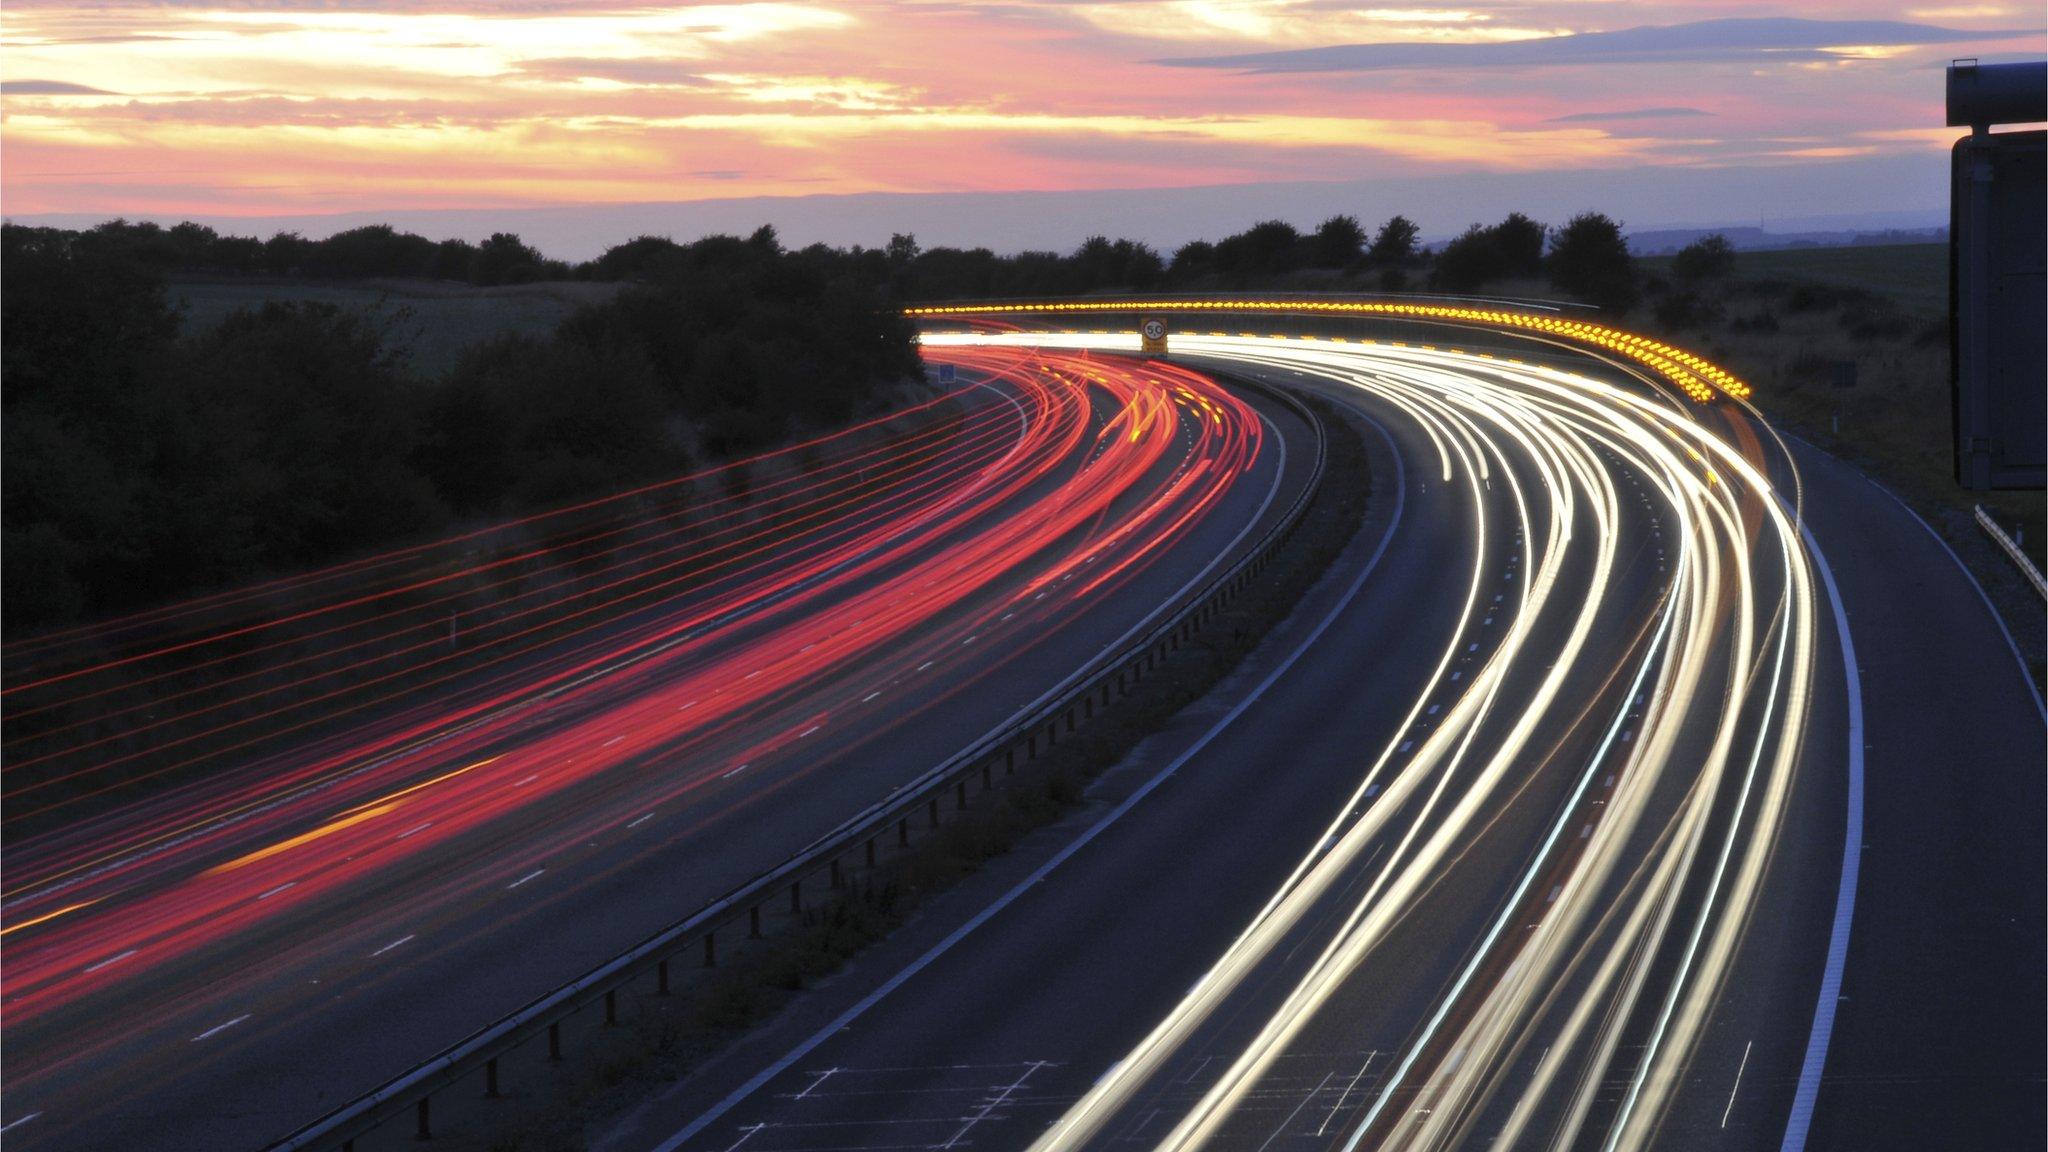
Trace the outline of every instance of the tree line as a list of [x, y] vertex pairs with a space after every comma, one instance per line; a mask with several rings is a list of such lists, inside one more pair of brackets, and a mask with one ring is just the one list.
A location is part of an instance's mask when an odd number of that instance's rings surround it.
[[[903, 302], [1208, 287], [1232, 289], [1264, 288], [1304, 273], [1335, 277], [1354, 288], [1474, 293], [1503, 282], [1539, 282], [1615, 313], [1626, 313], [1642, 299], [1644, 286], [1618, 221], [1591, 211], [1551, 227], [1517, 211], [1494, 225], [1475, 224], [1440, 247], [1424, 246], [1415, 223], [1399, 214], [1370, 230], [1352, 215], [1334, 215], [1306, 233], [1283, 221], [1266, 221], [1216, 241], [1192, 240], [1167, 255], [1139, 241], [1095, 235], [1068, 253], [1035, 250], [1003, 255], [986, 248], [921, 247], [912, 235], [896, 235], [882, 248], [811, 246], [795, 254], [807, 266], [867, 283]], [[427, 278], [489, 286], [548, 280], [645, 281], [718, 273], [719, 265], [751, 240], [720, 235], [683, 245], [662, 237], [641, 237], [612, 247], [595, 259], [575, 264], [545, 257], [514, 234], [500, 232], [479, 243], [456, 239], [436, 241], [379, 224], [350, 229], [318, 241], [285, 231], [266, 239], [225, 235], [191, 221], [171, 227], [115, 220], [82, 232], [36, 229], [48, 242], [166, 274], [326, 279]], [[1696, 243], [1679, 260], [1700, 256]]]
[[314, 302], [273, 302], [234, 313], [211, 330], [183, 332], [157, 263], [103, 237], [7, 225], [0, 234], [0, 579], [0, 620], [9, 633], [128, 610], [442, 531], [461, 520], [522, 512], [757, 449], [806, 428], [832, 426], [875, 406], [919, 367], [911, 329], [873, 283], [783, 249], [767, 229], [748, 240], [682, 245], [673, 268], [643, 268], [634, 286], [571, 314], [553, 334], [504, 336], [474, 345], [449, 372], [423, 377], [391, 352], [370, 314]]

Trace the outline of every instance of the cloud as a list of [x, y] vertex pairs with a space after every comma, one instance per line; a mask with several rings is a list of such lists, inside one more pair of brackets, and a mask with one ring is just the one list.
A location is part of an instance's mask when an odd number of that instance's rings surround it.
[[1578, 113], [1548, 118], [1545, 123], [1560, 124], [1587, 123], [1652, 119], [1706, 117], [1712, 114], [1699, 109], [1686, 107], [1655, 107], [1642, 109]]
[[102, 95], [118, 95], [102, 89], [61, 81], [25, 79], [0, 81], [0, 95], [19, 96]]
[[1579, 33], [1494, 43], [1368, 43], [1235, 55], [1164, 59], [1157, 63], [1181, 67], [1230, 69], [1262, 73], [1345, 72], [1408, 69], [1501, 68], [1712, 61], [1812, 61], [1850, 58], [1870, 48], [1977, 41], [1989, 42], [2039, 34], [2038, 30], [1963, 30], [1930, 25], [1878, 20], [1824, 21], [1787, 18], [1730, 18], [1674, 25], [1642, 26], [1614, 31]]
[[671, 60], [624, 58], [557, 57], [525, 60], [516, 65], [520, 73], [553, 80], [596, 79], [637, 86], [656, 87], [704, 87], [710, 83], [704, 77]]

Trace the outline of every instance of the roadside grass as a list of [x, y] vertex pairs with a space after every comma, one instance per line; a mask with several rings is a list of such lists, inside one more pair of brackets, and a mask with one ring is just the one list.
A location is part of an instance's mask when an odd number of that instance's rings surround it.
[[[1783, 281], [1863, 290], [1888, 298], [1909, 313], [1931, 320], [1945, 317], [1947, 306], [1947, 245], [1940, 243], [1797, 248], [1772, 251], [1742, 251], [1735, 256], [1735, 278], [1742, 281]], [[1672, 256], [1644, 257], [1639, 262], [1645, 270], [1669, 278]]]
[[310, 301], [368, 312], [382, 330], [387, 351], [403, 356], [411, 368], [425, 375], [438, 375], [452, 368], [468, 347], [513, 332], [544, 338], [552, 334], [561, 321], [582, 304], [601, 302], [620, 290], [620, 284], [567, 281], [481, 287], [451, 282], [398, 280], [325, 281], [258, 278], [218, 279], [175, 277], [166, 283], [166, 297], [184, 313], [184, 330], [188, 335], [216, 327], [232, 312], [273, 302]]
[[1231, 674], [1338, 559], [1362, 525], [1370, 498], [1370, 468], [1361, 434], [1350, 420], [1321, 398], [1307, 397], [1330, 431], [1326, 474], [1282, 560], [1121, 700], [975, 800], [971, 807], [837, 892], [772, 930], [710, 976], [648, 1006], [598, 1054], [552, 1084], [522, 1096], [487, 1134], [450, 1132], [437, 1138], [457, 1148], [477, 1146], [496, 1152], [581, 1152], [592, 1128], [624, 1112], [788, 1008], [794, 999], [903, 925], [925, 902], [1014, 848], [1026, 835], [1060, 821], [1087, 803], [1086, 785]]

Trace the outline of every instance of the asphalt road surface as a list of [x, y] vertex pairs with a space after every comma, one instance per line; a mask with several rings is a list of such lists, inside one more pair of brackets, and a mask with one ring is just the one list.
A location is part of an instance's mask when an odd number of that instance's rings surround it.
[[[703, 906], [999, 725], [1236, 556], [1289, 503], [1306, 473], [1306, 430], [1286, 408], [1224, 392], [1197, 375], [1058, 354], [987, 350], [956, 357], [970, 385], [884, 455], [869, 442], [815, 445], [779, 472], [756, 471], [746, 515], [698, 520], [676, 545], [665, 520], [603, 521], [631, 550], [579, 554], [584, 573], [546, 609], [556, 625], [595, 603], [618, 604], [597, 626], [545, 633], [511, 657], [384, 700], [359, 684], [332, 702], [311, 687], [284, 698], [310, 714], [299, 736], [269, 716], [261, 756], [72, 825], [7, 842], [4, 951], [7, 1072], [0, 1126], [9, 1149], [256, 1149]], [[155, 614], [113, 638], [98, 634], [10, 651], [9, 708], [128, 700], [139, 679], [161, 706], [124, 712], [119, 740], [89, 726], [18, 742], [9, 769], [36, 758], [74, 773], [64, 792], [11, 781], [14, 813], [171, 758], [236, 747], [204, 724], [254, 711], [211, 707], [175, 675], [226, 642], [192, 621], [233, 617], [241, 653], [277, 613], [275, 588], [256, 597]], [[293, 582], [315, 624], [333, 612], [337, 648], [414, 643], [364, 606], [486, 585], [500, 572], [463, 542]], [[499, 643], [512, 593], [553, 587], [554, 552], [523, 558], [523, 585], [495, 588], [458, 635], [433, 614], [413, 665]], [[320, 671], [284, 648], [237, 673], [250, 694]], [[692, 584], [662, 584], [670, 564], [696, 567]], [[725, 491], [716, 475], [692, 491]]]
[[[956, 890], [830, 986], [598, 1136], [602, 1149], [1195, 1148], [2019, 1148], [2044, 1144], [2044, 712], [2016, 652], [1959, 563], [1900, 503], [1847, 467], [1773, 432], [1738, 404], [1698, 404], [1602, 363], [1547, 355], [1524, 363], [1430, 349], [1311, 340], [1176, 336], [1177, 360], [1317, 389], [1368, 421], [1376, 506], [1349, 554], [1239, 674], [1100, 781], [1086, 810]], [[1115, 336], [930, 337], [927, 343], [1123, 347]]]

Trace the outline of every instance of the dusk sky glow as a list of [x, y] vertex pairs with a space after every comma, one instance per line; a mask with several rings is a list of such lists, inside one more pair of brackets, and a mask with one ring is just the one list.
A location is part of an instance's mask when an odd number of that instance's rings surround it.
[[1364, 7], [1324, 0], [904, 0], [799, 0], [631, 7], [597, 0], [405, 4], [379, 0], [84, 5], [17, 0], [5, 12], [4, 195], [7, 214], [254, 215], [675, 201], [771, 195], [1156, 188], [1572, 169], [1794, 165], [1944, 152], [1956, 132], [1941, 127], [1941, 66], [1953, 57], [2038, 55], [2043, 43], [2039, 6], [1999, 2], [1923, 7], [1829, 0], [1789, 8], [1748, 0], [1648, 5], [1592, 0], [1507, 0], [1454, 7]]

